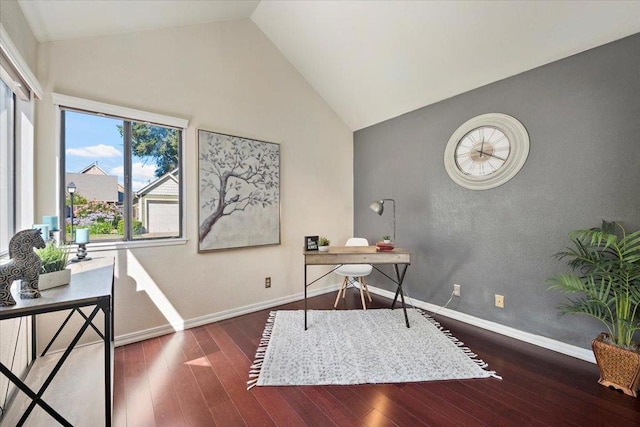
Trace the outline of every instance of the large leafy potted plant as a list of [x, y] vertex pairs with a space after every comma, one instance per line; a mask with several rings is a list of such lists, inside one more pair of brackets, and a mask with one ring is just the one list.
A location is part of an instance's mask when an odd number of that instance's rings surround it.
[[65, 247], [58, 246], [55, 242], [48, 242], [44, 248], [35, 250], [41, 261], [41, 267], [38, 285], [39, 289], [43, 290], [63, 285], [70, 283], [71, 271], [66, 268], [68, 263], [69, 249]]
[[581, 294], [575, 298], [569, 298], [568, 302], [559, 306], [560, 314], [584, 314], [600, 320], [607, 328], [608, 333], [602, 333], [592, 341], [592, 346], [600, 372], [600, 384], [617, 388], [627, 394], [635, 397], [640, 384], [640, 344], [633, 341], [634, 332], [640, 329], [640, 231], [628, 234], [620, 223], [603, 221], [601, 227], [588, 230], [577, 230], [568, 234], [574, 246], [555, 255], [560, 259], [566, 259], [573, 272], [569, 274], [559, 274], [549, 279], [550, 288], [569, 294]]

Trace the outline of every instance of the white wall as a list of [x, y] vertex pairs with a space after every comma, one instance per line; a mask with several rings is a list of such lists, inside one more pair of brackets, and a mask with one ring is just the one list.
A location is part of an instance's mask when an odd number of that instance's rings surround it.
[[[30, 358], [30, 318], [4, 320], [0, 322], [0, 361], [6, 366], [10, 366], [15, 374], [23, 376], [27, 368]], [[37, 42], [28, 26], [20, 8], [15, 0], [2, 0], [0, 7], [0, 21], [20, 55], [32, 72], [35, 71], [36, 61]], [[31, 173], [33, 167], [29, 166], [20, 168], [16, 178], [18, 187], [21, 191], [16, 200], [16, 227], [20, 229], [33, 222], [33, 197]], [[20, 126], [17, 137], [20, 142], [18, 146], [18, 155], [20, 159], [28, 157], [31, 153], [32, 137], [31, 115], [32, 109], [32, 104], [18, 100], [16, 107], [19, 115]], [[8, 390], [10, 394], [14, 388], [12, 384], [7, 390], [8, 380], [4, 375], [0, 375], [0, 406], [4, 405]]]
[[37, 51], [38, 45], [37, 41], [29, 27], [20, 7], [16, 0], [1, 0], [0, 9], [0, 21], [5, 28], [13, 43], [20, 52], [21, 55], [33, 73], [36, 68]]
[[[120, 336], [166, 325], [171, 317], [188, 321], [301, 293], [303, 289], [303, 235], [324, 234], [339, 242], [353, 234], [353, 137], [348, 128], [312, 89], [250, 20], [234, 21], [105, 37], [53, 42], [40, 45], [38, 57], [38, 77], [45, 91], [44, 99], [39, 102], [36, 145], [37, 159], [37, 196], [36, 217], [57, 212], [56, 178], [58, 157], [54, 109], [50, 94], [54, 92], [189, 119], [185, 157], [187, 244], [183, 245], [96, 253], [92, 256], [116, 256], [115, 333]], [[281, 245], [197, 254], [197, 128], [281, 143]], [[272, 277], [272, 288], [264, 289], [265, 276]], [[313, 289], [331, 284], [329, 277]]]

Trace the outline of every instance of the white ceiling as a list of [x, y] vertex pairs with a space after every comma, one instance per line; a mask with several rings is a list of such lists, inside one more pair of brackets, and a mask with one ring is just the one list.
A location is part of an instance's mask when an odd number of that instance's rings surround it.
[[92, 0], [18, 0], [36, 38], [41, 42], [245, 18], [251, 18], [352, 130], [357, 130], [438, 101], [635, 33], [640, 32], [640, 1], [385, 1], [265, 0], [261, 1], [121, 0], [116, 1]]

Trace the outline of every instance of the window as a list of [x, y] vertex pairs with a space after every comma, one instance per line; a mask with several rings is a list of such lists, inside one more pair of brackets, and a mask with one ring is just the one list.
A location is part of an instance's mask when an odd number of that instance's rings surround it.
[[[33, 136], [34, 100], [41, 98], [42, 89], [0, 22], [0, 263], [4, 263], [8, 257], [8, 243], [17, 230], [28, 228], [34, 223], [34, 179], [34, 145]], [[14, 373], [25, 373], [29, 365], [31, 350], [30, 332], [32, 327], [30, 317], [26, 321], [22, 319], [7, 319], [0, 321], [0, 361], [6, 366], [11, 366]], [[0, 375], [0, 420], [12, 395], [19, 392], [5, 375]], [[16, 281], [13, 286], [18, 286]]]
[[[75, 241], [79, 235], [77, 229], [88, 229], [90, 242], [157, 240], [183, 237], [182, 206], [182, 142], [186, 121], [165, 116], [54, 94], [54, 101], [58, 106], [60, 115], [61, 169], [64, 173], [61, 182], [61, 199], [64, 239], [69, 242]], [[70, 185], [75, 188], [72, 194], [68, 190]]]
[[7, 255], [9, 241], [15, 232], [15, 182], [14, 178], [15, 160], [14, 154], [15, 142], [14, 124], [15, 120], [14, 108], [15, 104], [15, 95], [6, 83], [0, 79], [0, 257]]

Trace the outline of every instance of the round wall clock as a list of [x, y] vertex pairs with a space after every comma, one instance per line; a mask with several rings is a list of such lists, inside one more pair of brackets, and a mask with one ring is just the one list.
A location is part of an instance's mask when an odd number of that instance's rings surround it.
[[529, 152], [529, 136], [524, 126], [518, 120], [511, 116], [499, 113], [489, 113], [474, 117], [461, 125], [453, 134], [447, 144], [444, 156], [445, 169], [453, 181], [465, 188], [476, 190], [481, 190], [493, 188], [503, 184], [515, 176], [525, 163]]

